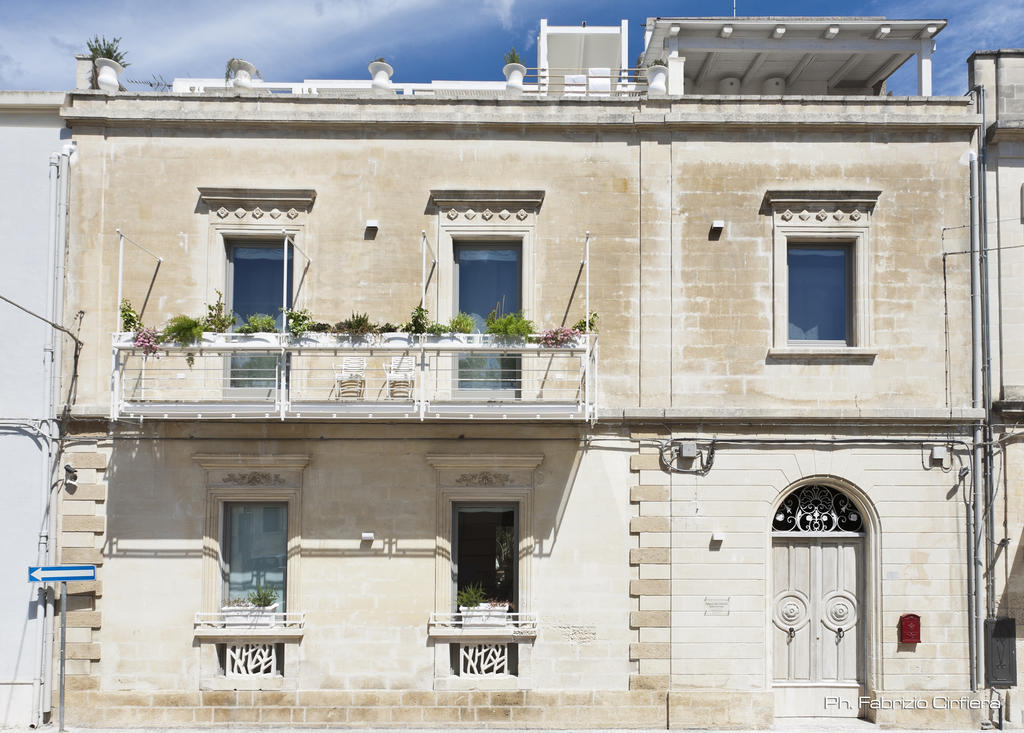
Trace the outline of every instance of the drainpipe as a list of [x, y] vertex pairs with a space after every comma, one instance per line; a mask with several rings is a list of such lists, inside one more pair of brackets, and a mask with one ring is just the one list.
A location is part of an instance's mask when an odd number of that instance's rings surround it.
[[[40, 533], [41, 566], [55, 564], [56, 555], [57, 512], [56, 507], [60, 483], [58, 479], [58, 457], [55, 446], [62, 429], [54, 420], [60, 400], [60, 370], [62, 362], [61, 339], [55, 328], [51, 330], [45, 369], [46, 378], [44, 407], [48, 426], [48, 449], [44, 474], [46, 478], [46, 504], [43, 527]], [[66, 239], [66, 221], [68, 206], [70, 164], [77, 145], [73, 142], [64, 145], [61, 153], [50, 155], [50, 220], [48, 225], [50, 241], [47, 316], [51, 323], [58, 323], [63, 310], [64, 246]], [[53, 591], [44, 585], [45, 619], [41, 633], [42, 640], [41, 681], [36, 712], [36, 726], [42, 725], [44, 714], [51, 712], [55, 601]]]
[[[973, 602], [973, 616], [975, 647], [975, 680], [977, 688], [984, 685], [984, 643], [985, 593], [981, 592], [982, 579], [985, 578], [984, 511], [983, 497], [985, 493], [983, 473], [985, 460], [984, 433], [984, 423], [980, 422], [974, 426], [973, 435], [974, 446], [972, 463], [974, 532], [971, 538], [975, 584]], [[972, 325], [972, 408], [983, 407], [983, 368], [981, 286], [982, 278], [981, 255], [979, 243], [979, 171], [977, 154], [972, 150], [968, 155], [970, 170], [970, 195], [971, 303]]]
[[[62, 163], [60, 154], [52, 153], [49, 157], [48, 204], [48, 241], [46, 317], [54, 321], [53, 307], [57, 285], [55, 274], [57, 256], [59, 196]], [[39, 584], [37, 591], [37, 616], [39, 629], [38, 646], [40, 653], [38, 674], [33, 681], [33, 727], [40, 727], [43, 723], [45, 681], [47, 668], [47, 629], [52, 617], [52, 605], [47, 584]], [[45, 502], [37, 549], [37, 564], [46, 565], [49, 554], [50, 540], [50, 519], [52, 488], [52, 435], [47, 431], [46, 450], [41, 450], [41, 475], [45, 477]], [[44, 348], [43, 365], [44, 384], [41, 405], [44, 418], [47, 422], [52, 415], [53, 400], [52, 381], [56, 348], [56, 332], [51, 327], [48, 331], [47, 344]]]
[[986, 181], [987, 126], [985, 108], [985, 88], [981, 85], [977, 85], [978, 103], [982, 116], [981, 131], [979, 135], [978, 184], [978, 203], [979, 257], [981, 273], [980, 303], [982, 314], [982, 372], [983, 376], [982, 393], [985, 412], [984, 443], [984, 498], [986, 509], [986, 558], [987, 578], [986, 583], [987, 617], [992, 618], [996, 617], [995, 556], [995, 533], [994, 448], [992, 410], [993, 401], [992, 386], [990, 291], [987, 223], [987, 204]]

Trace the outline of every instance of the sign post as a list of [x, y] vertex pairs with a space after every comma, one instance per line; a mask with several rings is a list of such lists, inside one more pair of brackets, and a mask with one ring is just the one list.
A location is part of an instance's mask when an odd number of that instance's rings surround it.
[[66, 565], [62, 566], [37, 566], [28, 568], [28, 582], [61, 582], [61, 621], [59, 671], [59, 731], [64, 732], [65, 676], [66, 644], [67, 581], [84, 581], [95, 580], [97, 568], [93, 565]]

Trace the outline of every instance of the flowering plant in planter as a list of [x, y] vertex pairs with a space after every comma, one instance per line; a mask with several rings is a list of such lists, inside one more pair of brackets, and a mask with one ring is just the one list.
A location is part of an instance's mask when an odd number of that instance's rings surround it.
[[585, 334], [575, 328], [556, 327], [544, 331], [539, 335], [538, 340], [541, 345], [550, 348], [561, 347], [574, 344]]
[[155, 329], [142, 327], [136, 332], [133, 344], [136, 348], [140, 348], [145, 356], [151, 356], [158, 353], [159, 334]]

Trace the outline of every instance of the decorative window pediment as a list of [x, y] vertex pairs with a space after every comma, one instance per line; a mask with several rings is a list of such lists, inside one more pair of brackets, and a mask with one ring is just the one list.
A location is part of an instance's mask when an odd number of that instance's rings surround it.
[[211, 216], [224, 220], [244, 220], [265, 223], [275, 220], [290, 221], [309, 213], [316, 199], [316, 191], [312, 189], [266, 189], [219, 187], [198, 187], [200, 199], [208, 208]]
[[539, 213], [546, 192], [539, 190], [487, 189], [459, 189], [447, 190], [432, 190], [430, 196], [430, 208], [449, 220], [493, 224], [509, 223], [516, 224]]
[[805, 225], [809, 227], [836, 226], [866, 227], [881, 192], [872, 190], [770, 190], [765, 193], [765, 204], [772, 214], [774, 219], [790, 226]]

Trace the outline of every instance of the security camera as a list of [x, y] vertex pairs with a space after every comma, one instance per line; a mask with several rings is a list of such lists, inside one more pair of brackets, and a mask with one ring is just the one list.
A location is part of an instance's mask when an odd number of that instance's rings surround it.
[[78, 476], [77, 471], [69, 464], [65, 464], [64, 468], [66, 481], [73, 482], [77, 480]]

